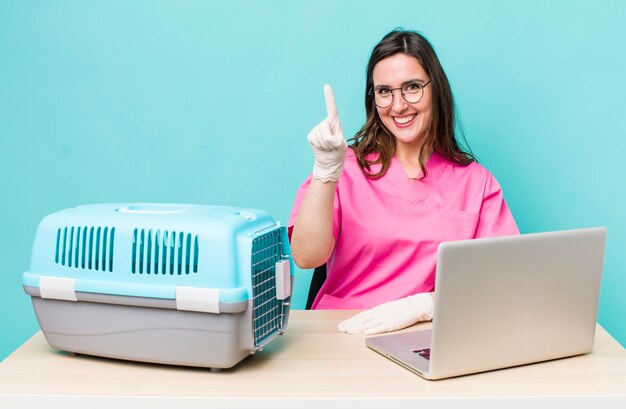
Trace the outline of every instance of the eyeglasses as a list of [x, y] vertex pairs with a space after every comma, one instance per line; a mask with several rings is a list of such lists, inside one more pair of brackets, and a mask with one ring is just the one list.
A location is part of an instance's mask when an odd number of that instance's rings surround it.
[[424, 88], [431, 83], [431, 79], [423, 85], [417, 82], [410, 82], [399, 88], [395, 88], [381, 87], [374, 90], [374, 99], [377, 106], [381, 108], [388, 108], [393, 104], [394, 94], [394, 90], [400, 90], [405, 101], [412, 104], [418, 102], [422, 99], [424, 92]]

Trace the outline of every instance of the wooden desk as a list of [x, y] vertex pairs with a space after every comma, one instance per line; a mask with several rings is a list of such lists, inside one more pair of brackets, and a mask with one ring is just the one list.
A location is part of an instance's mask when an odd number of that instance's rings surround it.
[[[602, 328], [598, 325], [593, 353], [587, 355], [439, 381], [424, 380], [365, 347], [364, 336], [337, 333], [336, 324], [354, 313], [346, 311], [292, 311], [287, 333], [273, 341], [262, 351], [248, 358], [232, 369], [216, 373], [203, 369], [138, 363], [85, 356], [70, 356], [49, 347], [40, 331], [0, 364], [0, 408], [27, 407], [52, 402], [64, 407], [111, 407], [115, 398], [135, 407], [167, 408], [188, 407], [207, 407], [207, 400], [219, 398], [258, 398], [269, 407], [294, 407], [293, 399], [279, 400], [266, 398], [373, 398], [379, 407], [381, 403], [378, 398], [400, 398], [395, 405], [416, 400], [431, 400], [429, 407], [443, 407], [444, 399], [479, 398], [481, 407], [502, 407], [502, 400], [512, 398], [541, 399], [552, 406], [555, 402], [543, 398], [551, 398], [601, 401], [601, 405], [626, 402], [626, 351]], [[223, 409], [237, 400], [219, 400]], [[413, 327], [428, 328], [430, 322]], [[107, 401], [107, 405], [99, 406], [98, 402]]]

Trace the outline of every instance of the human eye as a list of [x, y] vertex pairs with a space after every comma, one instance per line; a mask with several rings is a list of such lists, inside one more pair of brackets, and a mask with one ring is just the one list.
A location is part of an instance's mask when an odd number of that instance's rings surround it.
[[422, 85], [416, 82], [412, 82], [407, 84], [403, 87], [404, 92], [407, 93], [415, 93], [419, 92], [422, 88]]
[[378, 95], [382, 96], [386, 96], [390, 94], [391, 94], [391, 90], [388, 88], [382, 87], [375, 90], [375, 91]]

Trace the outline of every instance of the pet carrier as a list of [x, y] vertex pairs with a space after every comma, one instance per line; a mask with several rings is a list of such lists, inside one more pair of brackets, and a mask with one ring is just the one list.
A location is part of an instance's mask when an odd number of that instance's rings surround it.
[[292, 288], [292, 263], [286, 228], [276, 222], [264, 211], [220, 206], [165, 204], [104, 204], [81, 206], [56, 212], [44, 218], [38, 227], [32, 250], [30, 270], [23, 274], [24, 291], [30, 295], [39, 324], [49, 344], [56, 349], [85, 354], [130, 360], [221, 369], [232, 367], [251, 353], [255, 353], [286, 329]]

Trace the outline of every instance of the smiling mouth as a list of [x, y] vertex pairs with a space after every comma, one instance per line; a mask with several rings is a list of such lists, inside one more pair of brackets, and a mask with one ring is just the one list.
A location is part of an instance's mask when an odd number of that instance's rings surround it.
[[401, 117], [392, 117], [396, 125], [403, 126], [408, 124], [416, 118], [417, 114], [416, 112], [415, 114], [413, 114]]

